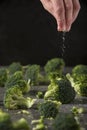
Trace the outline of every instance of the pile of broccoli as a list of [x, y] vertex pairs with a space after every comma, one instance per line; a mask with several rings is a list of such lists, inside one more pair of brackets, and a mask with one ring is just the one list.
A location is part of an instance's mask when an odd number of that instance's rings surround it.
[[[31, 86], [40, 85], [41, 81], [42, 83], [46, 82], [47, 84], [46, 85], [48, 86], [47, 91], [43, 92], [42, 91], [38, 91], [36, 97], [41, 99], [42, 97], [43, 101], [42, 103], [38, 103], [38, 111], [40, 115], [41, 118], [37, 120], [32, 121], [32, 124], [36, 124], [33, 130], [45, 130], [46, 128], [45, 124], [44, 123], [44, 119], [50, 119], [54, 120], [53, 125], [53, 130], [81, 130], [80, 127], [79, 123], [75, 116], [76, 116], [75, 113], [78, 113], [77, 109], [74, 109], [74, 113], [63, 113], [59, 112], [59, 107], [60, 109], [61, 104], [65, 104], [70, 103], [75, 99], [76, 93], [82, 96], [87, 96], [87, 66], [85, 65], [78, 65], [74, 67], [73, 68], [71, 74], [69, 73], [68, 72], [65, 76], [63, 72], [65, 65], [65, 61], [61, 58], [53, 58], [46, 63], [43, 69], [44, 70], [44, 74], [41, 73], [41, 69], [40, 65], [35, 64], [26, 66], [22, 66], [19, 62], [15, 62], [9, 65], [8, 67], [4, 68], [0, 68], [0, 87], [5, 86], [5, 90], [3, 102], [5, 108], [8, 109], [26, 109], [31, 108], [37, 99], [29, 98], [31, 97], [25, 97], [28, 96], [23, 94], [29, 94], [30, 90], [31, 90]], [[27, 121], [23, 118], [15, 122], [12, 122], [10, 117], [8, 113], [6, 113], [1, 110], [0, 111], [0, 130], [30, 130], [30, 128]]]
[[75, 89], [77, 93], [78, 94], [82, 96], [86, 96], [87, 98], [87, 66], [85, 65], [77, 65], [72, 69], [72, 73], [70, 74], [65, 75], [67, 76], [67, 77], [70, 81], [72, 85]]

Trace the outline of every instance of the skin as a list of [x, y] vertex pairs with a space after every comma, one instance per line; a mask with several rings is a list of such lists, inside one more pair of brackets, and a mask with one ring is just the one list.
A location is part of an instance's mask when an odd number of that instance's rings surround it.
[[57, 27], [58, 31], [66, 31], [66, 32], [70, 31], [71, 27], [73, 23], [76, 19], [79, 13], [80, 9], [80, 5], [79, 0], [40, 0], [43, 6], [48, 12], [54, 16], [57, 22]]

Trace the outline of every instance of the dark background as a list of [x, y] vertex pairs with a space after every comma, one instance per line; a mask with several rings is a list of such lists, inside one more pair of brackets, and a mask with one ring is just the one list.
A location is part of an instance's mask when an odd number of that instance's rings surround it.
[[48, 60], [55, 57], [60, 57], [64, 59], [66, 64], [66, 66], [73, 66], [79, 64], [87, 64], [87, 5], [85, 0], [84, 1], [80, 1], [81, 3], [81, 10], [77, 19], [73, 25], [71, 30], [68, 34], [67, 32], [65, 37], [66, 39], [64, 45], [65, 45], [65, 49], [64, 54], [62, 49], [63, 47], [63, 42], [62, 37], [63, 33], [59, 33], [56, 28], [57, 28], [56, 22], [54, 18], [46, 11], [43, 8], [39, 0], [3, 0], [1, 1], [0, 2], [0, 65], [7, 65], [13, 62], [13, 61], [17, 62], [17, 61], [24, 65], [29, 64], [39, 64], [43, 66], [47, 61]]

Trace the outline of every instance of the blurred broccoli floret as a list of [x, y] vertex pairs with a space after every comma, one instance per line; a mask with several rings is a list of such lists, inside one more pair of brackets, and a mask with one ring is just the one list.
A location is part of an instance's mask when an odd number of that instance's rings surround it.
[[34, 125], [36, 126], [32, 128], [34, 129], [32, 130], [46, 130], [46, 125], [44, 123], [44, 117], [42, 116], [41, 115], [40, 119], [36, 120], [32, 120], [31, 124], [32, 123]]
[[12, 122], [9, 114], [1, 110], [0, 111], [0, 130], [13, 130], [12, 127]]
[[61, 113], [57, 114], [57, 115], [55, 119], [53, 124], [54, 130], [81, 130], [80, 127], [80, 126], [78, 122], [75, 118], [74, 114], [70, 113]]
[[75, 89], [75, 90], [77, 93], [78, 94], [82, 96], [87, 96], [87, 66], [85, 65], [79, 65], [75, 66], [72, 70], [72, 72], [70, 75], [69, 73], [66, 75], [67, 77], [70, 81], [72, 85]]
[[30, 89], [30, 81], [25, 81], [23, 78], [23, 73], [20, 71], [18, 71], [13, 74], [14, 75], [9, 76], [9, 77], [6, 82], [5, 87], [7, 89], [8, 89], [14, 86], [14, 85], [18, 85], [20, 88], [20, 89], [23, 93], [27, 93]]
[[4, 100], [4, 104], [5, 108], [10, 109], [26, 108], [28, 108], [32, 107], [32, 106], [34, 103], [34, 99], [28, 98], [30, 97], [25, 98], [22, 93], [22, 92], [19, 87], [20, 86], [15, 85], [17, 86], [13, 86], [12, 88], [7, 89], [6, 93], [5, 91]]
[[21, 119], [17, 120], [19, 121], [13, 122], [13, 129], [16, 130], [30, 130], [29, 125], [26, 119], [22, 118]]
[[44, 98], [44, 93], [39, 91], [36, 96], [38, 98]]
[[13, 62], [13, 63], [9, 65], [8, 70], [9, 70], [9, 74], [13, 74], [17, 71], [23, 71], [22, 65], [18, 62]]
[[6, 81], [8, 77], [8, 72], [6, 68], [0, 68], [0, 87], [4, 87]]
[[87, 65], [76, 65], [72, 70], [72, 75], [76, 74], [74, 75], [78, 74], [76, 75], [83, 74], [87, 74]]
[[55, 118], [57, 113], [59, 112], [59, 107], [61, 103], [59, 102], [48, 100], [46, 101], [42, 102], [44, 103], [39, 104], [38, 108], [41, 116], [43, 116], [45, 118]]
[[53, 80], [48, 87], [48, 89], [45, 94], [44, 97], [46, 99], [56, 100], [61, 102], [63, 104], [69, 103], [73, 101], [75, 97], [76, 94], [74, 89], [71, 85], [71, 83], [69, 82], [70, 81], [65, 78], [59, 78], [55, 80], [54, 79], [54, 83]]
[[25, 76], [25, 80], [27, 80], [27, 82], [30, 78], [31, 84], [32, 85], [38, 85], [40, 80], [42, 77], [42, 75], [40, 73], [40, 66], [35, 64], [30, 66], [29, 66], [26, 71], [25, 74], [24, 78]]
[[49, 60], [44, 67], [44, 69], [47, 75], [49, 75], [51, 73], [56, 72], [60, 74], [63, 72], [63, 67], [64, 69], [65, 64], [64, 60], [61, 58], [54, 58], [50, 60]]

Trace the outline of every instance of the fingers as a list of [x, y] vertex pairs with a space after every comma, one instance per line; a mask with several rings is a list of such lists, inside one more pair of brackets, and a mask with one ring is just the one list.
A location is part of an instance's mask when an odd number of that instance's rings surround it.
[[58, 26], [58, 31], [65, 31], [66, 30], [66, 26], [65, 13], [64, 5], [63, 0], [52, 0], [53, 5], [54, 9], [54, 17], [56, 18]]
[[58, 31], [69, 31], [71, 28], [72, 24], [76, 19], [78, 15], [80, 9], [80, 5], [79, 0], [40, 0], [46, 10], [54, 16], [57, 22], [58, 27]]
[[65, 13], [66, 25], [66, 31], [69, 31], [71, 28], [71, 26], [73, 18], [73, 5], [72, 1], [74, 0], [64, 0]]
[[79, 0], [73, 0], [73, 18], [72, 22], [74, 22], [75, 21], [77, 17], [81, 7], [80, 6]]

